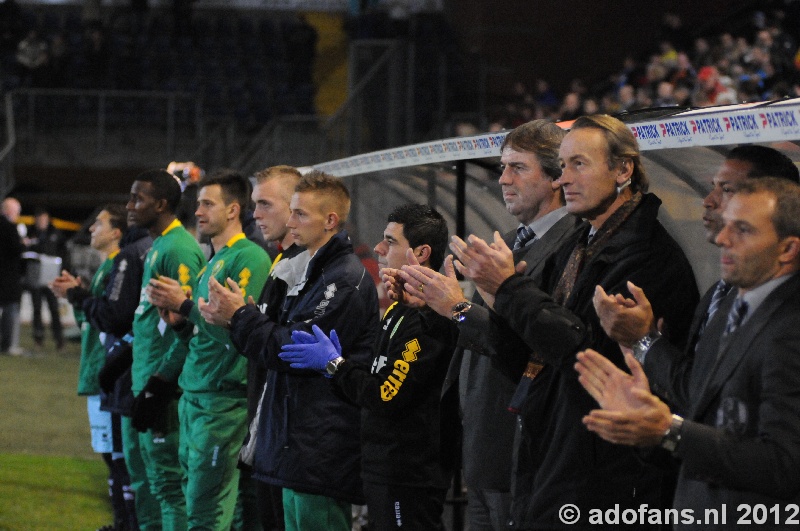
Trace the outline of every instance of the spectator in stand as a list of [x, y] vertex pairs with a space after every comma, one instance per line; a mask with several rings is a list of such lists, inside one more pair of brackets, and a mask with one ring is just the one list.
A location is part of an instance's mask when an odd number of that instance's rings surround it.
[[538, 78], [535, 83], [535, 89], [534, 100], [537, 105], [543, 107], [557, 107], [559, 103], [557, 97], [550, 87], [547, 81]]
[[705, 66], [700, 69], [697, 76], [698, 84], [692, 98], [693, 105], [700, 107], [705, 107], [719, 105], [718, 101], [723, 93], [729, 91], [720, 81], [720, 75], [718, 69], [714, 66]]
[[56, 33], [52, 38], [50, 44], [50, 53], [48, 65], [47, 85], [54, 88], [62, 88], [68, 85], [71, 56], [68, 45], [62, 33]]
[[[35, 223], [28, 240], [28, 250], [48, 257], [57, 257], [62, 259], [62, 268], [69, 268], [63, 262], [67, 255], [66, 246], [66, 240], [64, 234], [52, 225], [50, 215], [45, 209], [39, 208], [35, 214]], [[44, 325], [42, 319], [42, 299], [45, 298], [50, 316], [50, 323], [53, 337], [57, 350], [61, 350], [64, 345], [63, 331], [60, 317], [58, 301], [55, 295], [47, 285], [29, 286], [33, 309], [33, 337], [37, 346], [42, 347], [44, 339]]]
[[694, 55], [691, 62], [696, 66], [699, 67], [707, 66], [713, 63], [713, 58], [710, 46], [707, 40], [703, 37], [695, 39], [694, 50]]
[[600, 106], [595, 98], [588, 98], [583, 101], [582, 110], [582, 115], [589, 115], [598, 114], [600, 111]]
[[618, 111], [621, 112], [628, 111], [634, 109], [636, 105], [635, 91], [632, 85], [626, 84], [619, 88], [618, 93], [618, 100], [620, 107]]
[[582, 114], [582, 104], [580, 95], [576, 92], [569, 92], [565, 97], [559, 112], [560, 120], [574, 120]]
[[677, 102], [673, 94], [674, 90], [673, 84], [667, 81], [661, 81], [658, 85], [657, 92], [657, 96], [653, 104], [654, 107], [670, 107], [677, 106]]
[[19, 73], [22, 86], [30, 86], [37, 87], [44, 85], [44, 77], [48, 60], [48, 46], [46, 42], [39, 37], [38, 33], [35, 29], [31, 29], [23, 40], [19, 42], [17, 47], [16, 60], [19, 67]]
[[674, 84], [681, 83], [693, 83], [696, 76], [696, 72], [688, 56], [685, 52], [679, 52], [676, 65], [669, 75], [669, 81]]
[[85, 77], [83, 81], [88, 88], [102, 88], [106, 85], [108, 69], [110, 61], [110, 53], [107, 46], [105, 36], [100, 28], [93, 28], [88, 33], [86, 47], [84, 51], [84, 55], [86, 59], [86, 70]]

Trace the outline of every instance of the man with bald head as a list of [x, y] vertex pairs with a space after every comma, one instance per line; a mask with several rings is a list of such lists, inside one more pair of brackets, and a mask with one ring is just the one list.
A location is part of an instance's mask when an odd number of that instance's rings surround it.
[[19, 310], [22, 287], [21, 279], [22, 273], [22, 260], [21, 255], [24, 249], [16, 224], [21, 211], [21, 205], [17, 199], [9, 197], [2, 202], [2, 211], [3, 215], [0, 219], [0, 249], [4, 249], [0, 256], [0, 310], [2, 314], [0, 318], [0, 353], [7, 353], [13, 355], [19, 355], [23, 352], [19, 346], [19, 332], [20, 322]]

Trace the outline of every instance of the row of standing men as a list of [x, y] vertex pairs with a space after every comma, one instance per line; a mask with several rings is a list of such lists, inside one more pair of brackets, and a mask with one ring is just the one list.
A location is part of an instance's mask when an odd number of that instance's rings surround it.
[[[198, 231], [211, 239], [213, 254], [207, 264], [194, 239], [173, 220], [181, 189], [168, 173], [156, 170], [137, 177], [127, 208], [129, 224], [149, 230], [154, 245], [145, 256], [133, 314], [132, 380], [135, 399], [121, 426], [140, 528], [230, 528], [240, 487], [237, 461], [249, 462], [264, 517], [282, 511], [286, 529], [349, 529], [349, 504], [367, 502], [373, 528], [440, 529], [442, 504], [454, 465], [453, 439], [461, 439], [470, 529], [550, 529], [566, 525], [559, 508], [570, 503], [584, 511], [576, 527], [590, 527], [589, 509], [671, 507], [679, 456], [682, 462], [677, 508], [747, 500], [792, 501], [798, 494], [791, 480], [780, 490], [742, 487], [722, 452], [709, 457], [709, 446], [753, 455], [774, 478], [796, 469], [798, 452], [783, 417], [782, 430], [771, 433], [757, 413], [764, 404], [786, 406], [791, 400], [766, 368], [730, 386], [723, 385], [698, 409], [693, 389], [706, 376], [691, 368], [694, 359], [710, 368], [732, 341], [706, 348], [700, 339], [719, 335], [728, 309], [759, 287], [779, 278], [789, 288], [770, 292], [735, 333], [743, 335], [769, 311], [795, 321], [797, 272], [799, 236], [795, 225], [762, 227], [777, 243], [755, 255], [732, 233], [763, 209], [778, 211], [797, 201], [797, 168], [778, 153], [758, 146], [734, 149], [717, 175], [705, 204], [708, 233], [722, 249], [722, 277], [732, 288], [713, 306], [713, 288], [700, 304], [692, 270], [679, 246], [656, 220], [660, 201], [650, 192], [635, 140], [622, 122], [602, 115], [576, 120], [569, 133], [541, 120], [528, 123], [509, 133], [503, 146], [501, 183], [507, 210], [521, 222], [517, 231], [488, 243], [474, 236], [449, 241], [454, 255], [445, 259], [446, 225], [434, 209], [416, 205], [393, 210], [377, 251], [389, 293], [397, 300], [378, 325], [375, 286], [354, 254], [343, 226], [349, 210], [349, 194], [340, 181], [316, 172], [301, 178], [292, 168], [275, 167], [257, 176], [254, 217], [265, 239], [279, 242], [283, 251], [274, 262], [241, 235], [241, 219], [249, 198], [241, 177], [213, 177], [202, 182], [198, 198]], [[648, 365], [678, 354], [646, 355], [670, 343], [686, 350], [652, 386], [677, 416], [661, 422], [645, 438], [621, 437], [616, 421], [642, 409], [609, 399], [611, 383], [625, 382], [623, 349], [631, 346]], [[741, 346], [756, 360], [790, 342], [765, 336], [759, 350]], [[475, 283], [479, 295], [467, 302], [456, 279], [455, 269]], [[733, 189], [752, 199], [733, 214], [724, 209]], [[745, 191], [744, 180], [765, 175], [785, 177], [795, 185], [764, 179], [757, 190]], [[665, 447], [645, 459], [631, 444]], [[595, 400], [614, 413], [610, 419], [595, 411]], [[640, 389], [643, 374], [628, 360]], [[239, 456], [248, 420], [252, 420], [247, 443]], [[65, 274], [54, 286], [79, 282]], [[575, 371], [575, 353], [588, 350]], [[746, 394], [755, 381], [765, 391]], [[115, 292], [113, 281], [99, 299]]]

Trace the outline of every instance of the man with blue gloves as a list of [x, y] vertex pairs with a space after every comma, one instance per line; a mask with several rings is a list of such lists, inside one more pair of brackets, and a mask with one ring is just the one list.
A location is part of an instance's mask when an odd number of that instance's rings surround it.
[[[456, 411], [444, 412], [440, 399], [442, 386], [454, 348], [454, 327], [443, 317], [430, 311], [395, 302], [384, 314], [370, 366], [345, 358], [335, 330], [331, 330], [330, 340], [318, 326], [312, 326], [313, 334], [298, 330], [292, 333], [294, 344], [285, 344], [280, 357], [295, 369], [312, 369], [326, 374], [346, 398], [362, 407], [362, 472], [371, 528], [382, 529], [442, 529], [441, 512], [450, 477], [445, 459], [451, 454], [443, 448], [442, 437], [447, 430], [442, 430], [442, 422], [458, 418]], [[389, 216], [383, 239], [375, 248], [384, 276], [408, 263], [419, 264], [435, 269], [441, 268], [448, 239], [446, 222], [438, 212], [426, 205], [404, 205], [395, 209]]]

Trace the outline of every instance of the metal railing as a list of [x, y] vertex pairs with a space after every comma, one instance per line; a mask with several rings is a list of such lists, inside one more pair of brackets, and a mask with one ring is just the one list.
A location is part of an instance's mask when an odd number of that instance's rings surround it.
[[14, 125], [14, 116], [13, 103], [11, 94], [6, 93], [4, 97], [5, 137], [5, 144], [0, 152], [0, 198], [4, 198], [10, 192], [14, 185], [14, 150], [16, 143], [16, 131]]
[[157, 155], [160, 159], [171, 160], [203, 141], [205, 130], [202, 114], [202, 97], [180, 92], [29, 88], [13, 90], [9, 95], [18, 121], [17, 152], [18, 158], [30, 161], [50, 161], [54, 158], [73, 162], [79, 160], [88, 165], [130, 163], [125, 156], [136, 156], [140, 161], [143, 153]]

